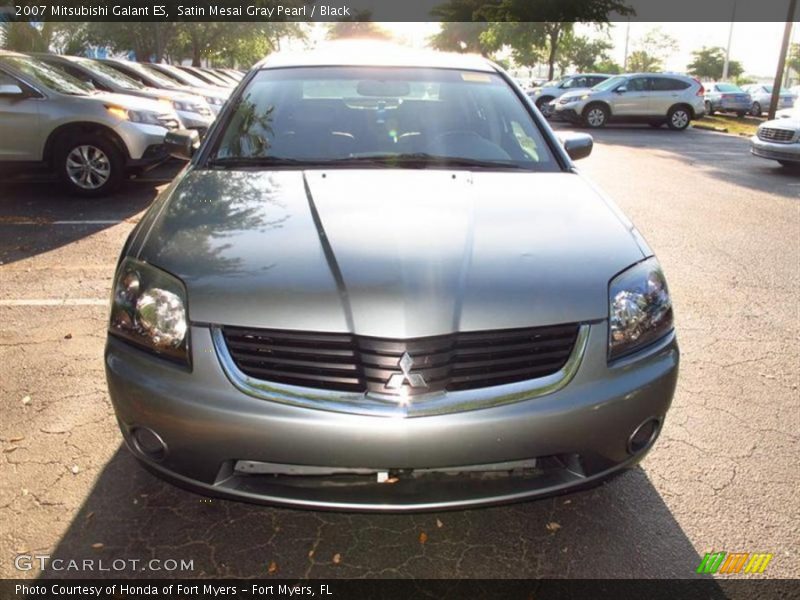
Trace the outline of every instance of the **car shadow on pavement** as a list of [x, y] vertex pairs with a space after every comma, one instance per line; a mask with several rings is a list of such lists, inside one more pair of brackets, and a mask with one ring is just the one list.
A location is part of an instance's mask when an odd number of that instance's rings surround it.
[[583, 492], [532, 502], [472, 510], [407, 515], [387, 514], [350, 514], [284, 509], [211, 499], [171, 486], [143, 470], [125, 447], [119, 448], [100, 473], [91, 492], [52, 553], [53, 559], [102, 561], [105, 571], [45, 570], [40, 577], [284, 577], [349, 578], [353, 577], [414, 578], [693, 578], [701, 559], [642, 468], [637, 468], [600, 487]]
[[[631, 124], [612, 125], [600, 130], [579, 129], [592, 135], [598, 144], [624, 146], [662, 153], [682, 162], [684, 166], [701, 169], [721, 182], [793, 199], [800, 199], [800, 190], [796, 185], [800, 180], [800, 168], [781, 166], [778, 162], [751, 156], [749, 138], [694, 129], [674, 131], [664, 127], [654, 129], [647, 125]], [[574, 126], [558, 122], [554, 127], [556, 133], [562, 130], [573, 130]]]
[[[168, 163], [139, 178], [125, 182], [119, 190], [107, 197], [97, 198], [85, 198], [68, 195], [61, 184], [53, 177], [26, 177], [18, 179], [0, 178], [0, 264], [7, 264], [54, 250], [103, 231], [123, 221], [135, 222], [138, 214], [147, 209], [157, 196], [161, 187], [170, 181], [181, 167], [182, 163]], [[120, 248], [124, 240], [124, 236], [120, 241]]]

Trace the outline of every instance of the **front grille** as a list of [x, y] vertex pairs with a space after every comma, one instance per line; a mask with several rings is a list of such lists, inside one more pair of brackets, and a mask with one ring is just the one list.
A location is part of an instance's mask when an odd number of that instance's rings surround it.
[[758, 138], [765, 141], [784, 143], [791, 142], [795, 132], [787, 129], [764, 127], [760, 127], [757, 132]]
[[411, 339], [388, 339], [346, 334], [304, 332], [226, 327], [222, 329], [228, 350], [239, 370], [251, 377], [274, 382], [328, 390], [404, 395], [417, 395], [431, 392], [468, 390], [528, 380], [553, 374], [564, 366], [574, 347], [578, 331], [577, 323], [544, 327], [477, 332]]

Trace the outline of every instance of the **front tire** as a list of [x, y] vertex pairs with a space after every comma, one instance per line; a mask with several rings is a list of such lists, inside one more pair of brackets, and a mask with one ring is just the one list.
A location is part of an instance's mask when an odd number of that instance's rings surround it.
[[590, 128], [596, 129], [604, 127], [607, 123], [609, 115], [609, 111], [603, 104], [593, 104], [585, 108], [583, 114], [583, 121], [584, 125]]
[[670, 129], [675, 130], [684, 130], [689, 126], [691, 119], [691, 114], [688, 108], [684, 106], [676, 106], [671, 108], [667, 116], [667, 124]]
[[750, 112], [752, 116], [760, 117], [761, 116], [762, 110], [761, 106], [759, 102], [753, 102]]
[[706, 114], [709, 116], [713, 116], [715, 113], [713, 106], [710, 101], [705, 101], [705, 106]]
[[548, 118], [552, 116], [553, 112], [549, 104], [553, 99], [552, 97], [546, 96], [540, 98], [536, 100], [535, 104], [544, 117]]
[[122, 154], [113, 142], [103, 135], [95, 134], [83, 134], [60, 141], [56, 147], [55, 164], [58, 176], [72, 194], [87, 197], [97, 197], [107, 195], [119, 187], [124, 177], [124, 159]]

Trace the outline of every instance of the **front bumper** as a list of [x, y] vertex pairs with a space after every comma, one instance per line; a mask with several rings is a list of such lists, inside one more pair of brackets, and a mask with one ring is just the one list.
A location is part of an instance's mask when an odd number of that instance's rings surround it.
[[127, 121], [121, 121], [114, 129], [125, 144], [130, 162], [139, 166], [152, 162], [156, 162], [159, 160], [156, 156], [153, 161], [148, 160], [149, 155], [153, 154], [152, 148], [162, 146], [167, 132], [166, 128], [160, 126], [143, 123], [139, 123]]
[[186, 129], [196, 129], [205, 132], [210, 127], [214, 120], [214, 116], [210, 115], [202, 115], [196, 112], [182, 111], [178, 111], [178, 114], [183, 124]]
[[[174, 482], [207, 495], [321, 509], [377, 511], [437, 510], [523, 500], [578, 489], [600, 481], [639, 462], [651, 444], [631, 452], [628, 439], [638, 426], [653, 419], [660, 425], [670, 405], [677, 380], [679, 353], [674, 333], [635, 355], [608, 366], [606, 361], [607, 327], [604, 321], [591, 326], [585, 355], [572, 381], [564, 388], [551, 394], [506, 405], [435, 416], [408, 418], [385, 418], [304, 408], [252, 397], [236, 389], [223, 372], [208, 328], [193, 326], [191, 332], [193, 367], [191, 373], [110, 337], [106, 349], [106, 370], [109, 390], [126, 444], [149, 469]], [[139, 427], [154, 431], [165, 443], [167, 451], [154, 458], [142, 451], [132, 433]], [[277, 465], [292, 475], [258, 474], [237, 466]], [[497, 464], [536, 460], [536, 468], [506, 473]], [[473, 465], [493, 465], [494, 473], [451, 473]], [[391, 483], [377, 483], [376, 472], [389, 473]], [[358, 470], [346, 475], [329, 474], [335, 469]], [[452, 472], [425, 472], [449, 468]]]
[[800, 141], [792, 143], [778, 143], [765, 141], [760, 139], [756, 136], [751, 136], [751, 153], [755, 156], [767, 159], [800, 163]]

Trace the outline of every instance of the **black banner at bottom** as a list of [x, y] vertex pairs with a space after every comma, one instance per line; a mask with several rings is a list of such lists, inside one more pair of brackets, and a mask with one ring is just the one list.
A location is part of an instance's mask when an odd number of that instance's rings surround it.
[[57, 598], [62, 600], [113, 599], [132, 600], [162, 598], [181, 600], [215, 599], [258, 600], [313, 598], [321, 600], [359, 599], [429, 599], [577, 600], [589, 599], [612, 600], [698, 600], [737, 599], [747, 600], [800, 598], [800, 580], [735, 579], [729, 580], [699, 578], [678, 580], [425, 580], [254, 580], [238, 579], [192, 580], [74, 579], [0, 580], [0, 600], [27, 600]]

